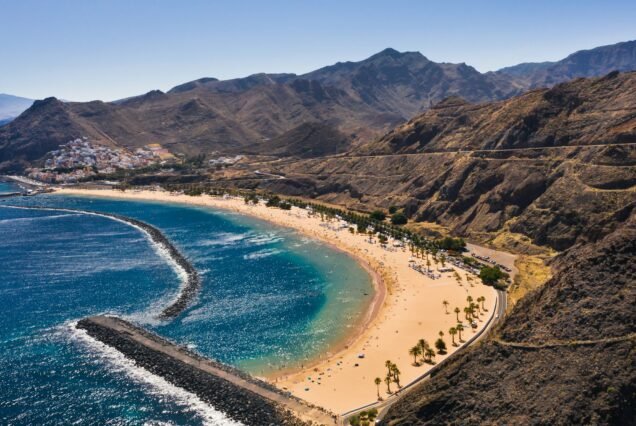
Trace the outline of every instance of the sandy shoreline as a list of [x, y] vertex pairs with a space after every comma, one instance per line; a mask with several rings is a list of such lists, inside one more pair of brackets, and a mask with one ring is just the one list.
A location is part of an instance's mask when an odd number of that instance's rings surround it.
[[[308, 217], [307, 212], [294, 207], [291, 211], [268, 208], [261, 204], [256, 206], [246, 205], [242, 199], [201, 196], [172, 195], [162, 191], [128, 191], [65, 189], [56, 191], [61, 194], [110, 197], [115, 198], [175, 202], [224, 209], [248, 215], [299, 231], [308, 236], [322, 241], [353, 256], [371, 275], [376, 290], [364, 316], [343, 339], [332, 346], [329, 352], [299, 370], [287, 370], [270, 375], [269, 379], [278, 386], [310, 402], [339, 413], [376, 401], [378, 390], [373, 382], [375, 376], [383, 379], [386, 374], [385, 361], [390, 360], [398, 365], [401, 371], [400, 382], [405, 384], [417, 378], [431, 368], [431, 364], [414, 365], [408, 350], [422, 337], [432, 346], [442, 330], [448, 349], [447, 355], [436, 355], [435, 361], [440, 362], [459, 348], [452, 346], [448, 330], [457, 324], [457, 317], [463, 322], [466, 329], [461, 335], [465, 341], [475, 332], [468, 329], [462, 313], [468, 295], [475, 300], [482, 295], [487, 299], [484, 303], [487, 312], [482, 312], [477, 329], [482, 328], [494, 311], [496, 293], [494, 289], [479, 284], [477, 279], [467, 283], [465, 271], [457, 269], [462, 281], [457, 282], [455, 273], [442, 273], [441, 278], [434, 280], [409, 267], [410, 252], [399, 248], [388, 250], [367, 241], [367, 237], [330, 227], [316, 217]], [[379, 389], [380, 397], [387, 398], [386, 386], [383, 382]], [[456, 306], [462, 311], [458, 316], [453, 312]], [[448, 313], [441, 302], [448, 301]], [[415, 259], [420, 264], [424, 264], [424, 259]], [[396, 387], [393, 383], [390, 390], [395, 391]]]

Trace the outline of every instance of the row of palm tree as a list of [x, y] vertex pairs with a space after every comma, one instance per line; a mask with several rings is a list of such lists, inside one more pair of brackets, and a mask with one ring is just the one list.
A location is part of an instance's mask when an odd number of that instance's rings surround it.
[[452, 327], [449, 329], [449, 333], [451, 336], [452, 340], [452, 344], [453, 346], [457, 346], [457, 344], [454, 339], [454, 336], [458, 334], [459, 336], [459, 342], [463, 342], [462, 335], [461, 336], [462, 331], [464, 331], [463, 325], [461, 323], [454, 326], [456, 327]]
[[[370, 214], [360, 213], [294, 198], [289, 198], [284, 200], [283, 206], [295, 206], [306, 210], [309, 208], [315, 214], [319, 214], [322, 220], [332, 221], [337, 216], [361, 230], [371, 229], [373, 234], [379, 234], [396, 239], [408, 242], [411, 255], [418, 257], [426, 258], [427, 268], [431, 265], [428, 255], [432, 255], [433, 263], [445, 265], [447, 258], [445, 254], [439, 252], [443, 248], [448, 249], [443, 240], [431, 240], [412, 230], [399, 225], [395, 225], [384, 220], [379, 220]], [[163, 188], [169, 191], [182, 191], [193, 194], [207, 194], [215, 196], [221, 196], [226, 195], [243, 197], [246, 203], [253, 203], [260, 198], [268, 199], [275, 196], [273, 192], [223, 187], [216, 187], [209, 183], [193, 183], [189, 184], [163, 184]], [[472, 287], [472, 277], [470, 281]]]
[[435, 356], [435, 351], [429, 346], [428, 342], [424, 339], [419, 339], [416, 345], [409, 349], [409, 354], [414, 357], [414, 365], [420, 365], [418, 362], [418, 356], [422, 356], [422, 362], [433, 363], [433, 359]]
[[[389, 360], [385, 361], [385, 367], [387, 368], [387, 372], [384, 379], [384, 382], [387, 386], [387, 393], [390, 394], [392, 393], [390, 385], [395, 382], [399, 389], [400, 387], [400, 377], [401, 373], [399, 369], [396, 364]], [[380, 391], [379, 387], [383, 380], [379, 377], [376, 377], [374, 380], [377, 390], [377, 394], [378, 400], [381, 400]]]

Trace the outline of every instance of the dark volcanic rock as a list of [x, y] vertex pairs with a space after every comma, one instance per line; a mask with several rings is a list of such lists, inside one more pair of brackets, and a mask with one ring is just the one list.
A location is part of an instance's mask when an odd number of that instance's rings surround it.
[[[135, 364], [196, 395], [233, 419], [248, 425], [293, 425], [301, 426], [305, 424], [280, 407], [247, 389], [241, 388], [220, 377], [203, 372], [193, 366], [136, 342], [127, 335], [93, 322], [89, 318], [78, 322], [77, 327], [86, 331], [92, 337], [116, 349], [135, 362]], [[138, 330], [156, 340], [157, 338], [142, 330]]]

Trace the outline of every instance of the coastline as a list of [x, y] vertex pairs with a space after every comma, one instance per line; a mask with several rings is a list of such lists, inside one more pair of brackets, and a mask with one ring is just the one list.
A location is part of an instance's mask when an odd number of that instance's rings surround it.
[[[310, 402], [336, 412], [342, 412], [377, 400], [374, 377], [382, 377], [386, 372], [383, 361], [390, 359], [398, 364], [402, 374], [401, 382], [408, 383], [425, 373], [433, 366], [428, 364], [415, 365], [407, 350], [423, 337], [432, 345], [437, 338], [437, 331], [446, 332], [455, 322], [455, 315], [442, 309], [442, 300], [449, 300], [452, 307], [461, 305], [468, 294], [472, 296], [486, 295], [488, 316], [494, 316], [495, 290], [480, 284], [459, 286], [449, 274], [435, 281], [420, 274], [407, 266], [409, 255], [405, 250], [384, 251], [377, 245], [365, 243], [365, 238], [348, 232], [328, 229], [322, 225], [320, 219], [307, 217], [306, 211], [295, 208], [289, 211], [245, 204], [242, 199], [198, 196], [173, 195], [164, 191], [130, 191], [65, 189], [55, 191], [59, 194], [170, 202], [211, 207], [247, 215], [298, 231], [352, 257], [370, 274], [375, 291], [366, 311], [342, 337], [335, 341], [328, 351], [301, 365], [288, 368], [268, 374], [266, 378], [278, 387]], [[435, 357], [437, 362], [449, 356], [463, 345], [451, 346], [448, 335], [444, 337], [449, 349], [447, 354]], [[383, 389], [382, 397], [390, 396]], [[485, 324], [481, 318], [478, 329]], [[467, 340], [471, 331], [465, 330]]]

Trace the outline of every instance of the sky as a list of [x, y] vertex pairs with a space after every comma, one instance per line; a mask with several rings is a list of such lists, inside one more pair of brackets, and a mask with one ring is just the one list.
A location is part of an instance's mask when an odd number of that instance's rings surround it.
[[157, 89], [165, 91], [176, 85], [202, 77], [233, 78], [260, 72], [287, 72], [302, 73], [340, 61], [359, 61], [390, 46], [401, 51], [418, 51], [435, 62], [464, 62], [483, 72], [523, 62], [558, 60], [577, 50], [636, 39], [636, 1], [509, 0], [505, 1], [347, 0], [296, 1], [130, 0], [0, 0], [0, 92], [37, 99], [50, 96], [77, 101], [119, 99]]

